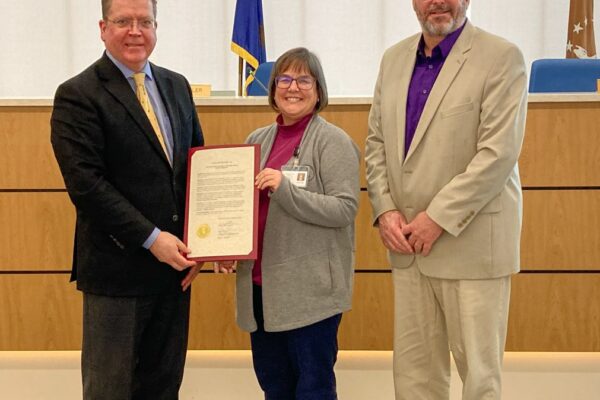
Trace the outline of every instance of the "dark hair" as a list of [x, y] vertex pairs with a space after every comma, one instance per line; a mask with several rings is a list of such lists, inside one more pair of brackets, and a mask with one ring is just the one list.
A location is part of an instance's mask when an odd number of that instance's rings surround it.
[[[110, 9], [112, 5], [112, 0], [101, 0], [102, 14], [102, 19], [107, 19]], [[152, 1], [153, 11], [153, 17], [156, 18], [157, 14], [157, 0], [150, 0]]]
[[320, 61], [316, 55], [305, 48], [300, 47], [289, 50], [280, 56], [275, 63], [269, 81], [269, 94], [268, 98], [269, 104], [274, 111], [280, 112], [275, 102], [274, 98], [276, 87], [275, 78], [285, 71], [289, 69], [300, 71], [307, 70], [316, 80], [318, 100], [314, 109], [318, 113], [328, 105], [328, 98], [326, 82]]

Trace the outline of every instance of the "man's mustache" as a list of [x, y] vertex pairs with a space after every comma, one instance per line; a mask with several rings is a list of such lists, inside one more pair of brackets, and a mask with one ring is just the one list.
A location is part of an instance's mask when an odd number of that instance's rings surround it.
[[450, 7], [446, 6], [432, 6], [427, 10], [427, 14], [429, 15], [433, 13], [442, 13], [450, 11]]

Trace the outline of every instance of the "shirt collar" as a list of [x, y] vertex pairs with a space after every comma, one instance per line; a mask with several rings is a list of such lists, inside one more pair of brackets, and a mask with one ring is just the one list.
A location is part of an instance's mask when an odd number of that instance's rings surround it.
[[312, 112], [302, 118], [294, 123], [290, 125], [284, 125], [283, 117], [280, 113], [276, 119], [277, 124], [280, 131], [289, 132], [293, 132], [302, 130], [303, 131], [305, 130], [308, 124], [312, 118], [315, 112]]
[[[432, 51], [432, 58], [440, 58], [445, 60], [455, 44], [463, 30], [467, 22], [466, 18], [462, 26], [457, 29], [446, 36]], [[424, 49], [425, 45], [423, 35], [421, 36], [418, 46], [417, 54], [422, 57], [425, 57], [425, 53]]]
[[[114, 63], [127, 79], [133, 79], [133, 75], [137, 72], [130, 69], [122, 63], [115, 58], [107, 49], [106, 54], [110, 60]], [[150, 67], [150, 64], [147, 60], [145, 64], [140, 72], [144, 72], [149, 79], [153, 81], [152, 71]]]

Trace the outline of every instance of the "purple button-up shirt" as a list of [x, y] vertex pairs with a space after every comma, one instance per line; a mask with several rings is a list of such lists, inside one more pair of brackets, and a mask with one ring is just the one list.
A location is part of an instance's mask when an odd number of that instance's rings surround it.
[[408, 92], [406, 111], [405, 136], [405, 141], [404, 156], [407, 154], [414, 136], [420, 118], [430, 93], [447, 57], [464, 28], [466, 21], [461, 27], [448, 35], [433, 49], [431, 57], [427, 57], [424, 50], [425, 44], [422, 35], [419, 43], [417, 53], [415, 65]]

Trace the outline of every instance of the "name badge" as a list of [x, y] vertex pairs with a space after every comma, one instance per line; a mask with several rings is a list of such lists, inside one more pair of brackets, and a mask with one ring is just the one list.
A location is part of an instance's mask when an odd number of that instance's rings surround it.
[[305, 188], [307, 185], [309, 169], [307, 166], [283, 166], [281, 170], [282, 174], [288, 178], [291, 182], [294, 185], [301, 188]]

